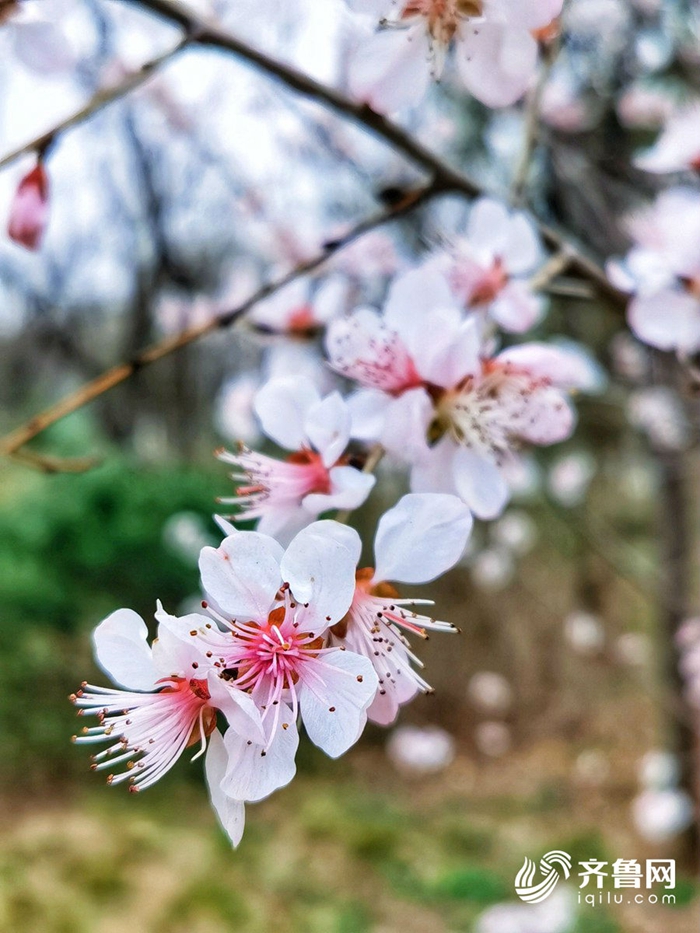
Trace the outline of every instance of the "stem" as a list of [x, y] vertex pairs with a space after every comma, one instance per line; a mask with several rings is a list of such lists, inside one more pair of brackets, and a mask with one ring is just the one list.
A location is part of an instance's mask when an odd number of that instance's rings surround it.
[[442, 191], [438, 185], [434, 184], [409, 193], [396, 205], [362, 221], [341, 237], [325, 244], [322, 250], [313, 257], [285, 274], [263, 285], [243, 303], [234, 309], [213, 317], [206, 322], [190, 327], [147, 348], [128, 361], [111, 368], [35, 416], [0, 440], [0, 456], [13, 456], [26, 444], [54, 424], [128, 379], [141, 369], [217, 330], [226, 328], [242, 319], [255, 304], [305, 275], [313, 272], [335, 254], [365, 233], [414, 209]]

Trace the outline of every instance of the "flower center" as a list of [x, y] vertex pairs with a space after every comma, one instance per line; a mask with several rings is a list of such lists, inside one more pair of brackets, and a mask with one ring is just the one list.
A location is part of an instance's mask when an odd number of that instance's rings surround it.
[[489, 269], [485, 270], [482, 277], [478, 279], [472, 290], [469, 302], [470, 306], [476, 307], [490, 304], [496, 299], [508, 282], [508, 276], [504, 268], [500, 258], [496, 258], [493, 264]]
[[431, 36], [436, 42], [447, 45], [451, 42], [458, 30], [461, 21], [471, 17], [479, 17], [483, 15], [483, 0], [410, 0], [405, 5], [400, 16], [400, 21], [405, 22], [416, 17], [422, 17], [427, 20], [427, 26]]
[[435, 415], [428, 432], [428, 439], [431, 444], [437, 443], [443, 436], [448, 435], [457, 443], [478, 453], [493, 456], [499, 459], [511, 449], [527, 414], [533, 391], [542, 384], [525, 373], [518, 373], [495, 363], [486, 363], [480, 376], [468, 378], [455, 388], [434, 396]]
[[329, 494], [331, 490], [331, 484], [329, 470], [324, 464], [320, 454], [311, 450], [304, 449], [294, 453], [287, 458], [288, 463], [297, 465], [303, 469], [305, 494], [314, 493]]
[[[684, 278], [681, 280], [684, 287], [689, 294], [700, 300], [700, 275], [692, 278]], [[700, 159], [699, 161], [699, 170], [700, 168]]]

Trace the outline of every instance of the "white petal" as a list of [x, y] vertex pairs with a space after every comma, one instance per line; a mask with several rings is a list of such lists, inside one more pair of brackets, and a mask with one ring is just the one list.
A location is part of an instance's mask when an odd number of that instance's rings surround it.
[[206, 645], [201, 644], [198, 638], [189, 634], [211, 623], [211, 619], [202, 615], [193, 613], [179, 618], [168, 614], [159, 602], [155, 616], [158, 622], [158, 632], [152, 648], [153, 663], [158, 673], [158, 677], [179, 676], [205, 678], [211, 663], [206, 657]]
[[232, 684], [222, 679], [218, 670], [212, 671], [208, 674], [207, 682], [212, 705], [223, 713], [231, 729], [242, 738], [258, 744], [265, 744], [266, 736], [263, 726], [260, 712], [252, 697], [247, 693], [237, 688]]
[[480, 370], [480, 356], [483, 344], [481, 323], [477, 315], [472, 315], [465, 320], [461, 320], [457, 328], [451, 331], [445, 327], [443, 334], [449, 334], [449, 341], [435, 341], [435, 351], [432, 357], [430, 366], [424, 374], [427, 381], [446, 388], [451, 388], [468, 376], [473, 375]]
[[288, 545], [297, 533], [314, 519], [315, 515], [300, 504], [291, 505], [286, 507], [278, 506], [265, 512], [258, 521], [257, 529], [260, 533], [274, 537], [284, 548]]
[[457, 448], [454, 442], [447, 436], [439, 441], [434, 447], [430, 448], [427, 455], [415, 463], [412, 469], [410, 485], [411, 491], [415, 493], [422, 493], [437, 492], [447, 494], [454, 494], [456, 489], [453, 477], [452, 461]]
[[356, 565], [355, 554], [338, 541], [314, 530], [314, 524], [302, 530], [293, 540], [280, 563], [284, 581], [289, 583], [295, 598], [300, 603], [309, 604], [304, 614], [304, 625], [319, 634], [344, 616], [350, 606], [354, 594]]
[[531, 290], [527, 282], [515, 280], [506, 285], [489, 308], [490, 315], [501, 328], [512, 333], [522, 333], [534, 327], [542, 318], [545, 307], [545, 299]]
[[453, 458], [453, 474], [457, 492], [478, 518], [488, 520], [497, 517], [502, 511], [509, 498], [509, 489], [496, 464], [468, 449], [458, 448]]
[[317, 660], [304, 666], [299, 692], [301, 715], [309, 738], [332, 758], [338, 757], [357, 741], [366, 722], [366, 710], [374, 697], [378, 686], [378, 678], [369, 660], [351, 651], [338, 649], [324, 654]]
[[557, 344], [548, 344], [529, 342], [507, 349], [497, 356], [497, 360], [529, 374], [536, 378], [542, 378], [551, 381], [553, 385], [563, 389], [575, 389], [592, 393], [598, 392], [605, 388], [606, 380], [605, 373], [589, 352], [580, 345], [573, 342], [561, 341]]
[[482, 252], [488, 252], [491, 259], [502, 255], [506, 247], [510, 218], [508, 210], [502, 202], [486, 197], [477, 199], [470, 211], [467, 229], [467, 239]]
[[224, 792], [221, 785], [228, 765], [228, 754], [219, 731], [215, 729], [209, 737], [205, 763], [205, 774], [211, 802], [219, 822], [235, 848], [240, 842], [243, 834], [245, 822], [245, 810], [244, 803], [229, 796]]
[[359, 562], [362, 549], [362, 544], [361, 539], [357, 531], [353, 528], [347, 525], [331, 520], [321, 520], [314, 523], [308, 527], [313, 533], [322, 536], [326, 536], [331, 539], [342, 545], [349, 551], [356, 566]]
[[433, 580], [452, 567], [462, 555], [472, 528], [472, 517], [468, 508], [456, 496], [434, 493], [404, 495], [398, 504], [383, 515], [379, 522], [375, 541], [376, 581], [394, 580], [407, 583], [420, 583]]
[[119, 609], [102, 621], [94, 631], [92, 637], [97, 663], [112, 679], [116, 684], [131, 690], [150, 691], [158, 677], [153, 662], [151, 650], [147, 642], [148, 632], [145, 622], [137, 613], [129, 609]]
[[310, 408], [320, 400], [318, 390], [307, 377], [279, 377], [269, 381], [256, 395], [254, 407], [266, 435], [286, 449], [295, 451], [301, 449], [306, 439], [304, 431], [304, 420]]
[[393, 113], [405, 107], [418, 104], [425, 95], [430, 82], [429, 48], [427, 31], [422, 24], [407, 30], [399, 29], [386, 29], [375, 34], [358, 46], [350, 61], [349, 84], [351, 95], [367, 103], [378, 113]]
[[507, 238], [503, 258], [506, 270], [511, 275], [524, 275], [530, 273], [542, 261], [543, 253], [539, 235], [534, 225], [524, 213], [518, 212], [508, 219]]
[[283, 553], [282, 547], [271, 537], [255, 532], [240, 532], [236, 535], [225, 538], [217, 549], [205, 546], [200, 555], [199, 565], [203, 587], [209, 599], [226, 615], [232, 618], [244, 620], [265, 620], [282, 581], [279, 566]]
[[340, 466], [330, 469], [331, 490], [330, 494], [312, 493], [306, 496], [302, 503], [303, 507], [314, 515], [318, 515], [332, 509], [348, 509], [352, 510], [360, 507], [366, 500], [376, 482], [376, 477], [370, 474], [364, 473], [350, 466]]
[[387, 410], [381, 441], [388, 452], [400, 459], [409, 462], [421, 459], [429, 453], [427, 441], [427, 430], [434, 416], [433, 403], [424, 388], [418, 388], [404, 392], [400, 397], [393, 399], [391, 405]]
[[575, 411], [560, 390], [551, 386], [542, 386], [531, 393], [526, 406], [522, 423], [517, 428], [519, 436], [532, 444], [547, 445], [563, 441], [572, 434], [576, 421]]
[[339, 392], [333, 392], [325, 398], [316, 403], [308, 410], [304, 423], [304, 432], [314, 449], [322, 455], [323, 464], [327, 467], [332, 466], [345, 451], [350, 437], [351, 413]]
[[639, 339], [648, 344], [663, 350], [668, 350], [676, 348], [689, 352], [693, 352], [700, 348], [700, 301], [689, 294], [671, 290], [668, 290], [644, 297], [635, 297], [628, 307], [628, 322], [631, 329]]
[[[223, 737], [228, 756], [228, 768], [222, 784], [223, 791], [234, 798], [251, 801], [260, 800], [291, 781], [296, 773], [295, 756], [299, 741], [298, 732], [289, 707], [285, 704], [280, 704], [278, 722], [272, 740], [268, 746], [251, 743], [229, 728]], [[273, 715], [271, 711], [264, 722], [268, 735], [274, 723]]]
[[537, 60], [537, 43], [526, 30], [485, 22], [466, 30], [464, 38], [457, 46], [457, 61], [459, 72], [466, 87], [476, 98], [489, 107], [501, 107], [511, 105], [523, 95], [535, 71]]
[[415, 342], [414, 336], [415, 330], [413, 322], [423, 323], [423, 334], [425, 334], [425, 321], [434, 308], [442, 306], [449, 307], [454, 303], [451, 291], [444, 276], [429, 267], [423, 267], [404, 273], [396, 278], [390, 287], [384, 309], [384, 314], [387, 324], [401, 335], [409, 349], [413, 349]]
[[385, 415], [392, 402], [392, 397], [377, 389], [362, 389], [348, 396], [346, 401], [351, 413], [351, 437], [366, 441], [376, 441], [380, 437], [384, 424]]

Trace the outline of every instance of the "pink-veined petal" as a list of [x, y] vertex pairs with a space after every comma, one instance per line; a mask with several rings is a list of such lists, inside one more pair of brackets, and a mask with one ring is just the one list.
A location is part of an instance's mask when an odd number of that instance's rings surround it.
[[576, 421], [576, 414], [568, 400], [559, 389], [552, 386], [541, 386], [532, 391], [525, 409], [522, 422], [518, 427], [518, 435], [532, 444], [548, 445], [560, 442], [572, 435]]
[[589, 392], [600, 391], [604, 384], [604, 376], [599, 366], [583, 348], [573, 344], [567, 346], [534, 342], [529, 342], [508, 349], [499, 354], [497, 358], [498, 362], [510, 365], [514, 370], [524, 372], [537, 379], [546, 379], [556, 386], [563, 389], [576, 389]]
[[406, 494], [395, 506], [383, 515], [379, 521], [375, 541], [375, 581], [398, 581], [406, 583], [420, 583], [432, 580], [449, 570], [461, 557], [472, 529], [473, 520], [470, 511], [457, 496], [434, 493]]
[[338, 649], [323, 654], [319, 659], [306, 665], [302, 673], [299, 692], [301, 714], [309, 739], [331, 757], [336, 758], [343, 754], [359, 738], [366, 721], [366, 710], [374, 697], [378, 686], [378, 679], [370, 660], [351, 651]]
[[116, 684], [131, 690], [151, 691], [158, 676], [154, 666], [151, 649], [147, 644], [148, 630], [142, 618], [135, 612], [129, 609], [119, 609], [102, 621], [93, 632], [92, 638], [97, 662]]

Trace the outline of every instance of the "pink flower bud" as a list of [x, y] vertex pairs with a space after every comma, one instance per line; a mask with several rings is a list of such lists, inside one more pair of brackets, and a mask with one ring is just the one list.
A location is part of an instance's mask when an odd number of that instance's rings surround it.
[[36, 166], [20, 181], [11, 206], [8, 227], [8, 234], [11, 239], [30, 250], [38, 250], [45, 231], [48, 218], [49, 194], [48, 178], [42, 162], [38, 162]]

